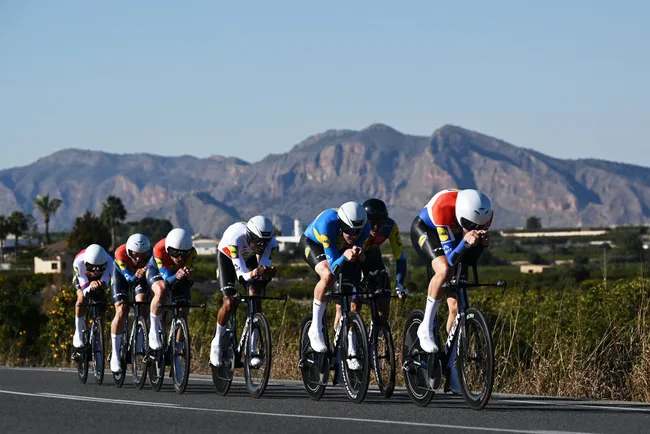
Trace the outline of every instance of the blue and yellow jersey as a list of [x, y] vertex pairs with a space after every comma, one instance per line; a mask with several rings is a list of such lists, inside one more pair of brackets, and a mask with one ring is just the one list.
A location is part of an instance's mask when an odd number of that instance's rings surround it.
[[[307, 238], [323, 246], [327, 261], [333, 273], [343, 264], [344, 259], [343, 252], [352, 246], [346, 243], [339, 225], [338, 216], [338, 211], [335, 207], [322, 212], [309, 224], [304, 233]], [[354, 244], [362, 248], [370, 233], [370, 227], [367, 223], [361, 234]]]
[[364, 251], [380, 247], [386, 240], [389, 240], [392, 252], [396, 261], [396, 280], [403, 285], [406, 275], [407, 265], [405, 253], [397, 224], [393, 219], [389, 218], [376, 237], [369, 236], [365, 241], [363, 245]]

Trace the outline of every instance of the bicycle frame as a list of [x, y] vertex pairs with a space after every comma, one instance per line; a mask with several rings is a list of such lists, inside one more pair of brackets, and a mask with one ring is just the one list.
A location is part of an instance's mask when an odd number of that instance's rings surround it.
[[236, 312], [232, 312], [230, 320], [232, 327], [233, 346], [235, 353], [236, 359], [240, 360], [248, 341], [248, 331], [251, 326], [251, 322], [253, 317], [258, 311], [256, 307], [257, 303], [254, 302], [257, 300], [284, 300], [285, 305], [288, 299], [287, 295], [279, 297], [271, 297], [255, 295], [238, 295], [237, 298], [243, 303], [247, 305], [247, 315], [241, 337], [239, 339], [239, 343], [235, 345], [238, 339], [237, 336], [237, 327]]

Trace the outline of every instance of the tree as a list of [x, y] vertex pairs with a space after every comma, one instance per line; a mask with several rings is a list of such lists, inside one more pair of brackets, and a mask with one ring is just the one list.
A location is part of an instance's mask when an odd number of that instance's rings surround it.
[[107, 201], [103, 204], [100, 218], [111, 231], [111, 250], [115, 250], [115, 243], [116, 237], [115, 231], [118, 224], [126, 220], [127, 212], [120, 198], [112, 195], [107, 197]]
[[546, 263], [546, 262], [542, 256], [536, 251], [530, 251], [528, 254], [528, 262], [531, 264], [538, 265], [542, 265]]
[[527, 218], [526, 223], [526, 230], [533, 231], [542, 229], [541, 219], [540, 218], [535, 216], [532, 216]]
[[9, 221], [9, 231], [14, 234], [15, 238], [14, 257], [17, 258], [17, 256], [19, 245], [19, 237], [23, 235], [29, 228], [30, 224], [30, 220], [23, 212], [15, 211], [9, 216], [8, 223]]
[[43, 215], [45, 231], [46, 243], [51, 245], [51, 241], [49, 233], [49, 228], [50, 220], [51, 216], [55, 215], [59, 207], [62, 205], [63, 201], [57, 198], [53, 199], [50, 199], [49, 195], [39, 195], [34, 199], [34, 203], [36, 207], [41, 213]]
[[83, 249], [92, 244], [98, 244], [107, 249], [111, 243], [111, 235], [109, 229], [101, 219], [89, 211], [85, 211], [87, 212], [81, 217], [76, 218], [74, 225], [68, 237], [67, 242], [68, 248], [78, 251]]
[[4, 215], [0, 215], [0, 263], [3, 263], [4, 255], [4, 242], [9, 232], [9, 224], [8, 220]]

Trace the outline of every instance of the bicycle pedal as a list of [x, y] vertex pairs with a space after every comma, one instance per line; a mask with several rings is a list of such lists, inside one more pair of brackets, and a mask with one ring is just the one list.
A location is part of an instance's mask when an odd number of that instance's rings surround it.
[[308, 359], [306, 358], [301, 358], [299, 361], [298, 365], [300, 369], [304, 371], [309, 369], [310, 368], [310, 364]]

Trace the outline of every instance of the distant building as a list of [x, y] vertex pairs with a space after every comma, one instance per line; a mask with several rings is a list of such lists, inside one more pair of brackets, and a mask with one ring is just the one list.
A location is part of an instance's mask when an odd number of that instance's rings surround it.
[[290, 247], [297, 247], [301, 236], [304, 230], [301, 227], [300, 221], [296, 219], [294, 222], [293, 236], [275, 236], [278, 243], [279, 251], [284, 251]]
[[73, 273], [73, 264], [75, 252], [67, 249], [67, 243], [65, 240], [46, 246], [44, 250], [45, 254], [40, 257], [34, 257], [34, 274], [63, 274], [67, 280], [69, 277], [71, 280]]
[[547, 269], [551, 269], [555, 267], [552, 265], [541, 265], [527, 264], [525, 265], [520, 265], [520, 271], [521, 273], [530, 274], [542, 273]]
[[219, 239], [213, 238], [198, 238], [193, 240], [193, 245], [196, 250], [198, 255], [203, 256], [216, 256]]
[[568, 230], [566, 231], [560, 231], [538, 232], [511, 232], [509, 233], [501, 230], [500, 234], [504, 237], [528, 238], [533, 237], [558, 237], [587, 236], [597, 236], [602, 235], [609, 232], [606, 230], [586, 230], [582, 231], [576, 230], [572, 231]]

